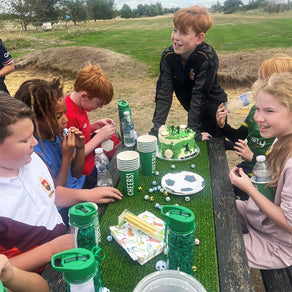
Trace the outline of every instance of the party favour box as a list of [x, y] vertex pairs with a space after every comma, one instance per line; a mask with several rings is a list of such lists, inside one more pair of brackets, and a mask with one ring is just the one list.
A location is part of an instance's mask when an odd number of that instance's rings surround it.
[[162, 235], [160, 241], [148, 235], [143, 231], [143, 225], [141, 229], [134, 226], [135, 225], [124, 220], [124, 223], [110, 227], [111, 233], [113, 237], [118, 243], [129, 255], [134, 261], [138, 261], [142, 265], [144, 264], [154, 257], [162, 252], [163, 246], [164, 222], [153, 214], [150, 212], [146, 211], [136, 216], [140, 219], [149, 224], [155, 228], [157, 233]]

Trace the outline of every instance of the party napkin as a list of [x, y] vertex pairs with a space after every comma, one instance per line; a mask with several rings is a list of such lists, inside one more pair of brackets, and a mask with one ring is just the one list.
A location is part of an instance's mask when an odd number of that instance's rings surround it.
[[[129, 255], [134, 261], [138, 261], [142, 265], [144, 264], [154, 257], [162, 252], [163, 248], [163, 237], [161, 241], [160, 241], [151, 237], [139, 229], [129, 222], [125, 222], [120, 226], [116, 225], [110, 227], [111, 233], [113, 237], [118, 243]], [[157, 228], [157, 230], [164, 234], [164, 222], [159, 218], [150, 212], [145, 211], [137, 216], [137, 217]]]

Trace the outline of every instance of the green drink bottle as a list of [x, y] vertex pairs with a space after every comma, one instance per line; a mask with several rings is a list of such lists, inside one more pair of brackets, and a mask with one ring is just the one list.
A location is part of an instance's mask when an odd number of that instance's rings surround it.
[[124, 116], [124, 112], [127, 111], [130, 113], [131, 120], [132, 118], [131, 108], [129, 107], [129, 103], [126, 101], [121, 99], [117, 101], [118, 107], [119, 117], [120, 127], [120, 131], [122, 142], [124, 138], [123, 136], [122, 121], [122, 120]]
[[55, 270], [63, 273], [63, 277], [65, 281], [65, 292], [103, 292], [103, 287], [101, 281], [98, 261], [104, 258], [105, 254], [101, 259], [98, 255], [99, 251], [104, 251], [98, 247], [95, 247], [92, 252], [86, 249], [82, 248], [71, 249], [57, 254], [52, 257], [51, 262], [52, 266]]
[[69, 215], [70, 233], [73, 234], [74, 241], [73, 246], [76, 248], [84, 248], [90, 250], [94, 247], [98, 246], [101, 239], [100, 233], [99, 220], [97, 210], [98, 208], [96, 204], [89, 202], [85, 202], [72, 206], [69, 210]]
[[166, 221], [165, 226], [165, 240], [167, 252], [167, 268], [171, 270], [179, 270], [192, 275], [192, 269], [194, 258], [195, 234], [195, 216], [193, 212], [189, 209], [182, 206], [178, 206], [166, 205], [161, 207], [161, 212]]

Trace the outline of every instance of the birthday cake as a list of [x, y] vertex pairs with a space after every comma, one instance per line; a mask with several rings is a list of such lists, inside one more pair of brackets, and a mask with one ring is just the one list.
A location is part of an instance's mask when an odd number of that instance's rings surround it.
[[159, 128], [158, 137], [158, 155], [164, 158], [168, 159], [181, 160], [191, 158], [199, 153], [199, 149], [194, 139], [196, 132], [190, 129], [185, 125], [181, 125], [177, 127], [172, 125], [168, 126], [164, 125]]

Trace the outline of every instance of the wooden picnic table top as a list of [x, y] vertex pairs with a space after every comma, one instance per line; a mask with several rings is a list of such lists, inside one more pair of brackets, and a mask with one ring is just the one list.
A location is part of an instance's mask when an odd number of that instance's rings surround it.
[[[208, 151], [210, 166], [211, 184], [212, 190], [214, 214], [216, 241], [219, 282], [219, 288], [221, 292], [244, 291], [254, 291], [245, 251], [243, 239], [238, 215], [236, 209], [235, 199], [233, 189], [228, 175], [229, 169], [226, 157], [223, 139], [212, 139], [208, 143]], [[64, 291], [64, 282], [60, 273], [53, 270], [49, 263], [42, 275], [49, 283], [50, 291]], [[111, 159], [110, 165], [114, 186], [118, 185], [119, 179], [118, 171], [116, 165], [116, 158]], [[99, 205], [99, 217], [102, 218], [107, 205]], [[119, 152], [130, 149], [120, 145]]]

